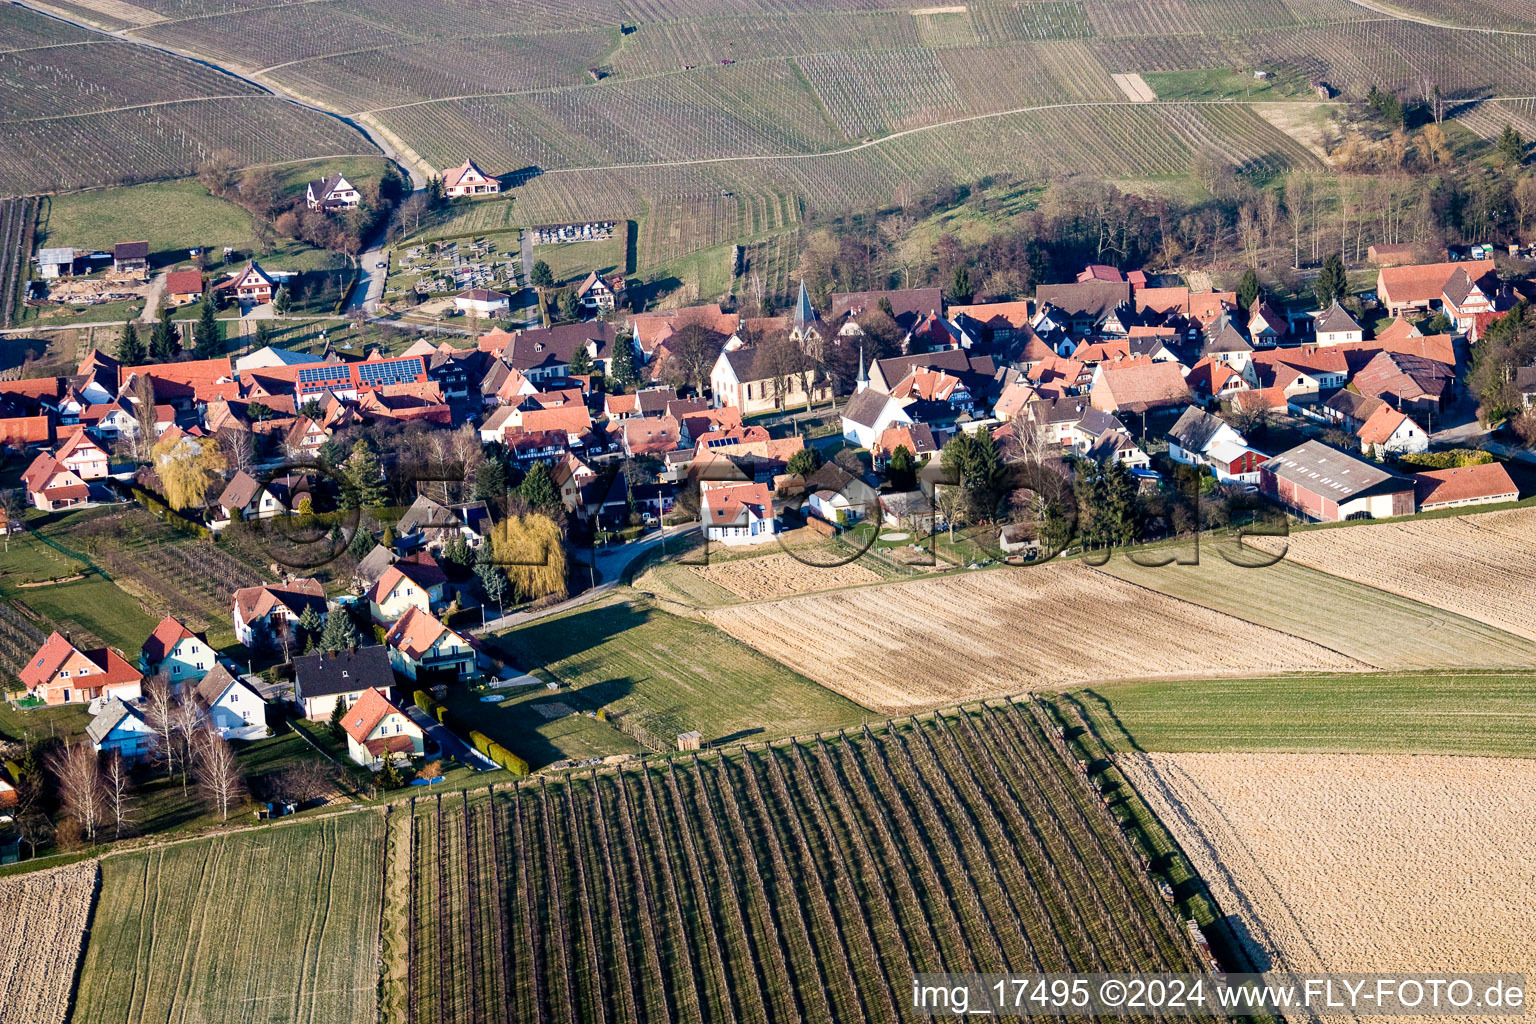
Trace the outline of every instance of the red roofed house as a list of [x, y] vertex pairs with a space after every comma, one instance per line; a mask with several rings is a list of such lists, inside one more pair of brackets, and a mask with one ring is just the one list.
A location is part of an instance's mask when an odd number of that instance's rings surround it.
[[1423, 452], [1428, 450], [1429, 437], [1425, 430], [1407, 415], [1383, 403], [1362, 424], [1356, 432], [1363, 452], [1380, 456]]
[[1419, 511], [1484, 504], [1516, 501], [1519, 497], [1518, 489], [1503, 465], [1497, 462], [1414, 473], [1416, 501]]
[[56, 460], [84, 480], [102, 479], [108, 476], [110, 458], [108, 452], [99, 445], [86, 432], [80, 431], [69, 438], [56, 452], [54, 456]]
[[31, 697], [39, 698], [47, 704], [86, 703], [100, 696], [115, 697], [125, 701], [137, 700], [141, 695], [141, 674], [118, 652], [109, 648], [81, 651], [59, 632], [54, 631], [18, 675]]
[[1494, 274], [1496, 264], [1491, 259], [1483, 260], [1391, 267], [1385, 267], [1378, 272], [1377, 297], [1392, 315], [1397, 316], [1408, 310], [1427, 310], [1442, 302], [1446, 287], [1452, 277], [1459, 272], [1465, 273], [1471, 281], [1478, 282]]
[[169, 271], [164, 275], [166, 301], [172, 306], [188, 304], [196, 301], [202, 297], [204, 286], [203, 276], [200, 271], [194, 269]]
[[385, 638], [391, 664], [410, 679], [422, 682], [471, 679], [477, 675], [475, 648], [465, 636], [448, 627], [428, 612], [413, 606], [389, 630]]
[[661, 456], [678, 448], [681, 443], [682, 426], [675, 418], [665, 416], [658, 418], [633, 418], [622, 422], [621, 444], [626, 455], [632, 457], [643, 455]]
[[144, 674], [151, 676], [163, 673], [174, 684], [201, 680], [217, 663], [217, 654], [202, 636], [193, 632], [175, 617], [167, 615], [160, 622], [142, 647], [139, 659], [139, 667]]
[[1142, 413], [1187, 405], [1192, 397], [1179, 363], [1150, 361], [1129, 366], [1104, 365], [1091, 391], [1090, 401], [1094, 408], [1111, 413], [1121, 412]]
[[446, 576], [435, 563], [429, 564], [397, 564], [387, 569], [366, 595], [373, 620], [381, 625], [396, 621], [413, 609], [429, 612], [443, 599]]
[[766, 483], [701, 485], [701, 512], [707, 539], [731, 545], [755, 544], [769, 541], [777, 531], [777, 521], [771, 495]]
[[38, 456], [23, 474], [21, 479], [30, 502], [38, 509], [49, 512], [79, 504], [86, 501], [89, 495], [89, 487], [76, 473], [56, 461], [52, 455], [45, 453]]
[[469, 158], [459, 167], [443, 170], [442, 177], [444, 196], [453, 197], [500, 193], [500, 183], [495, 179], [488, 176]]
[[422, 755], [425, 748], [424, 734], [407, 714], [374, 688], [367, 688], [343, 716], [342, 725], [347, 737], [349, 756], [357, 763], [377, 770], [383, 768], [383, 758], [387, 755], [396, 761]]
[[314, 608], [324, 619], [328, 609], [323, 587], [317, 579], [297, 579], [284, 583], [242, 588], [234, 592], [232, 617], [237, 639], [243, 646], [254, 647], [259, 642], [272, 642], [293, 636], [299, 619], [307, 608]]

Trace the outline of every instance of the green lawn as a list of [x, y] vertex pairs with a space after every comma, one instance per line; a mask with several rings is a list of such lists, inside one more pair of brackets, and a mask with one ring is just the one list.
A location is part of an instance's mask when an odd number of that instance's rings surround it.
[[465, 732], [472, 728], [481, 731], [528, 761], [531, 768], [536, 769], [557, 760], [590, 758], [626, 753], [641, 753], [645, 750], [639, 743], [607, 723], [580, 713], [547, 720], [534, 706], [559, 701], [576, 708], [569, 693], [554, 693], [539, 686], [505, 691], [505, 699], [496, 703], [482, 702], [477, 694], [457, 686], [450, 688], [446, 703], [452, 716], [451, 724]]
[[669, 744], [677, 733], [698, 729], [709, 742], [780, 737], [860, 723], [865, 713], [858, 705], [814, 683], [704, 623], [661, 612], [643, 602], [618, 600], [543, 619], [496, 637], [491, 641], [524, 670], [543, 669], [563, 686], [558, 693], [545, 691], [545, 700], [561, 701], [578, 711], [603, 708], [631, 714], [634, 722]]
[[1117, 684], [1071, 691], [1068, 696], [1092, 717], [1100, 734], [1116, 749], [1167, 752], [1209, 751], [1334, 752], [1396, 752], [1536, 757], [1536, 673], [1433, 672], [1276, 676], [1247, 679], [1183, 680]]
[[1220, 68], [1165, 72], [1146, 72], [1141, 75], [1160, 100], [1196, 100], [1203, 101], [1232, 99], [1236, 100], [1273, 101], [1293, 99], [1299, 96], [1308, 99], [1316, 98], [1299, 72], [1292, 70], [1273, 70], [1270, 78], [1263, 80], [1255, 79], [1250, 68], [1242, 71]]
[[[578, 284], [593, 270], [606, 274], [626, 271], [626, 222], [616, 224], [614, 237], [606, 240], [574, 242], [534, 246], [533, 253], [534, 262], [543, 261], [549, 265], [557, 287]], [[515, 248], [518, 239], [514, 236], [504, 244], [498, 235], [498, 246]]]
[[68, 246], [109, 251], [119, 241], [149, 240], [152, 258], [158, 265], [155, 254], [175, 254], [184, 257], [187, 247], [198, 245], [248, 250], [256, 243], [252, 217], [238, 205], [213, 196], [197, 181], [185, 180], [128, 186], [55, 196], [45, 202], [39, 221], [38, 247]]

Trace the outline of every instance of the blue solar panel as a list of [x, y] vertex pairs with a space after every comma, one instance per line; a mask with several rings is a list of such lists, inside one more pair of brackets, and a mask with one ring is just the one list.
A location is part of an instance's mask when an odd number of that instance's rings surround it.
[[321, 365], [323, 366], [304, 367], [299, 370], [299, 383], [329, 383], [346, 382], [350, 380], [350, 370], [344, 365]]
[[374, 387], [411, 381], [425, 372], [423, 363], [418, 356], [402, 359], [360, 364], [357, 368], [359, 382]]

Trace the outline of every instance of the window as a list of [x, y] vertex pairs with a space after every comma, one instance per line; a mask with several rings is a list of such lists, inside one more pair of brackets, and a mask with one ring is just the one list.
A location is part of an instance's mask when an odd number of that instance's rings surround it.
[[[71, 675], [69, 670], [62, 670], [59, 674], [61, 678], [67, 678]], [[38, 663], [41, 664], [41, 662]]]

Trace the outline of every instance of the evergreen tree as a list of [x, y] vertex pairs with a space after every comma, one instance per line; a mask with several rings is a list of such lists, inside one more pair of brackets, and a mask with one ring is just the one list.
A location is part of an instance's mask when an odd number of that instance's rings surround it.
[[344, 507], [374, 509], [383, 508], [387, 503], [387, 492], [383, 481], [380, 461], [364, 439], [360, 438], [354, 442], [351, 454], [346, 463], [346, 477], [351, 486], [343, 493]]
[[117, 357], [120, 363], [127, 366], [135, 366], [144, 364], [146, 360], [146, 349], [132, 321], [125, 321], [117, 350]]
[[962, 264], [955, 267], [952, 277], [949, 293], [949, 297], [952, 301], [960, 303], [969, 302], [973, 294], [968, 268]]
[[500, 457], [487, 456], [482, 462], [476, 473], [472, 496], [476, 500], [493, 501], [503, 499], [508, 489], [507, 467]]
[[1500, 158], [1507, 166], [1521, 166], [1525, 161], [1525, 154], [1526, 144], [1521, 134], [1513, 128], [1512, 124], [1506, 123], [1497, 145], [1497, 151]]
[[471, 554], [463, 534], [456, 532], [444, 546], [441, 558], [445, 564], [445, 568], [458, 575], [468, 568], [471, 560]]
[[380, 542], [381, 545], [392, 550], [398, 540], [398, 535], [394, 525], [391, 523], [385, 526]]
[[554, 284], [553, 274], [547, 262], [538, 259], [530, 270], [530, 278], [532, 285], [536, 288], [548, 288]]
[[534, 463], [525, 477], [519, 489], [520, 495], [529, 506], [536, 511], [549, 511], [557, 509], [560, 505], [560, 497], [548, 465], [540, 461]]
[[338, 606], [327, 618], [318, 645], [322, 651], [334, 652], [351, 649], [361, 645], [361, 636], [349, 612]]
[[575, 321], [580, 319], [581, 313], [581, 308], [573, 290], [567, 289], [560, 293], [558, 305], [560, 316], [563, 321]]
[[1236, 290], [1237, 304], [1244, 311], [1250, 310], [1260, 294], [1261, 287], [1256, 273], [1252, 267], [1245, 269]]
[[214, 305], [210, 298], [205, 298], [199, 320], [194, 330], [194, 344], [196, 353], [200, 359], [215, 358], [224, 352], [224, 343], [215, 314]]
[[815, 447], [807, 447], [793, 453], [786, 466], [786, 472], [804, 477], [815, 473], [820, 467], [823, 461], [820, 453]]
[[301, 633], [305, 640], [305, 653], [310, 653], [314, 648], [325, 624], [317, 609], [312, 605], [305, 608], [298, 621]]
[[1315, 285], [1315, 295], [1319, 309], [1326, 309], [1344, 297], [1348, 288], [1347, 274], [1341, 257], [1336, 253], [1330, 253], [1325, 259]]
[[344, 697], [338, 697], [329, 720], [329, 731], [332, 739], [339, 742], [345, 737], [342, 725], [347, 709], [347, 704]]
[[474, 571], [487, 600], [496, 604], [499, 612], [503, 610], [503, 603], [508, 585], [507, 578], [501, 567], [494, 563], [486, 545], [481, 548], [477, 554]]
[[179, 353], [181, 349], [180, 331], [171, 320], [171, 311], [167, 309], [161, 312], [160, 317], [153, 330], [149, 347], [150, 358], [156, 362], [164, 362], [174, 359]]
[[576, 348], [571, 358], [568, 371], [571, 376], [584, 376], [592, 373], [593, 367], [591, 356], [585, 345], [581, 345]]
[[406, 782], [393, 753], [386, 750], [382, 758], [383, 763], [378, 778], [379, 783], [385, 790], [396, 790], [405, 786]]
[[287, 315], [292, 306], [292, 298], [291, 291], [285, 284], [277, 289], [272, 302], [274, 312], [280, 316]]
[[913, 455], [905, 445], [899, 445], [893, 452], [887, 464], [887, 476], [893, 489], [900, 491], [912, 490], [915, 485], [915, 469]]
[[968, 433], [960, 432], [945, 447], [941, 455], [943, 467], [957, 473], [965, 504], [964, 517], [972, 522], [983, 521], [994, 516], [1000, 493], [1003, 474], [1001, 462], [994, 442], [986, 430]]
[[265, 322], [258, 321], [255, 329], [254, 340], [254, 348], [259, 349], [268, 346], [271, 340], [271, 330]]
[[608, 376], [623, 388], [634, 384], [638, 378], [635, 362], [635, 354], [631, 337], [627, 334], [619, 336], [615, 344], [608, 365]]
[[347, 549], [354, 559], [360, 561], [370, 553], [375, 545], [375, 541], [371, 531], [360, 526], [355, 531], [352, 539]]

